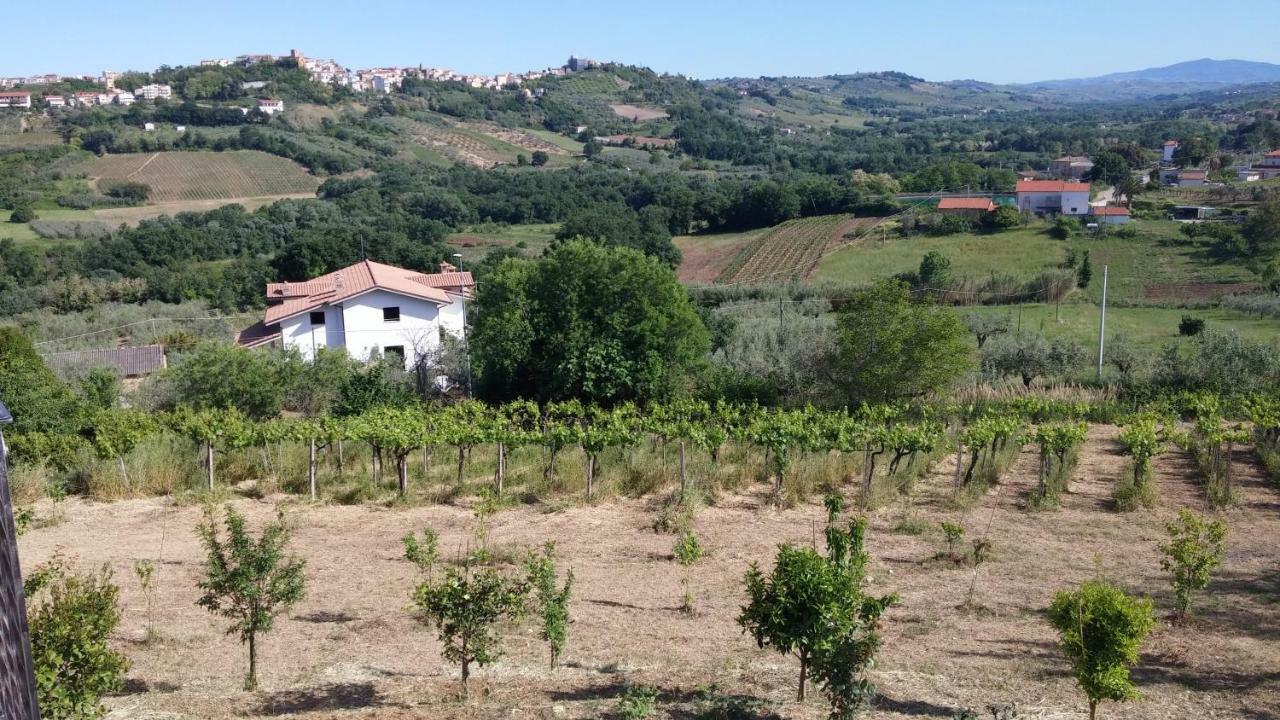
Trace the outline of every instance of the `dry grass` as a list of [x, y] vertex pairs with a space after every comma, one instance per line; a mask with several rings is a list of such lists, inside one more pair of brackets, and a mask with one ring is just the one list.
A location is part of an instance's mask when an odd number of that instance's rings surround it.
[[[19, 542], [25, 567], [33, 567], [62, 546], [86, 567], [108, 562], [122, 588], [124, 623], [115, 642], [133, 661], [127, 693], [108, 700], [114, 718], [256, 717], [289, 714], [317, 718], [597, 718], [611, 713], [628, 683], [657, 686], [662, 717], [691, 718], [707, 708], [706, 684], [722, 695], [758, 698], [783, 718], [825, 718], [820, 701], [792, 702], [796, 662], [756, 647], [733, 622], [742, 601], [741, 577], [751, 562], [770, 562], [777, 542], [811, 543], [825, 514], [814, 497], [783, 510], [770, 502], [771, 486], [756, 479], [758, 457], [724, 458], [713, 497], [692, 519], [707, 556], [690, 571], [699, 614], [680, 613], [680, 573], [671, 559], [672, 537], [651, 529], [672, 482], [633, 500], [623, 494], [626, 463], [607, 460], [614, 495], [594, 505], [582, 504], [571, 479], [556, 501], [502, 510], [490, 519], [489, 543], [506, 558], [553, 537], [562, 560], [577, 576], [565, 666], [553, 673], [545, 667], [545, 649], [527, 624], [504, 629], [508, 656], [478, 673], [470, 702], [457, 699], [457, 670], [440, 660], [438, 641], [406, 612], [416, 575], [401, 558], [400, 536], [428, 525], [440, 531], [442, 553], [452, 558], [473, 541], [476, 522], [465, 493], [443, 506], [315, 505], [285, 496], [234, 500], [255, 523], [267, 519], [281, 502], [297, 524], [294, 548], [308, 560], [309, 594], [262, 644], [263, 691], [251, 694], [239, 690], [246, 655], [220, 622], [195, 606], [201, 554], [193, 531], [200, 509], [154, 498], [110, 503], [66, 501], [64, 523], [32, 531]], [[876, 591], [896, 591], [903, 600], [886, 615], [885, 649], [873, 677], [883, 695], [871, 718], [949, 718], [957, 707], [1016, 701], [1027, 718], [1084, 718], [1083, 703], [1042, 613], [1055, 590], [1094, 575], [1096, 555], [1106, 576], [1168, 608], [1171, 596], [1155, 550], [1165, 521], [1183, 505], [1207, 512], [1193, 461], [1172, 451], [1154, 461], [1159, 503], [1154, 510], [1120, 514], [1111, 510], [1113, 481], [1126, 469], [1111, 426], [1093, 427], [1061, 509], [1033, 514], [1019, 509], [1020, 498], [1035, 485], [1036, 451], [1028, 446], [995, 488], [961, 512], [951, 500], [954, 454], [916, 481], [912, 497], [885, 504], [871, 514], [872, 583]], [[1280, 490], [1263, 483], [1256, 465], [1238, 466], [1239, 505], [1221, 513], [1232, 527], [1227, 561], [1185, 625], [1161, 624], [1150, 639], [1135, 674], [1143, 700], [1104, 708], [1106, 718], [1269, 718], [1280, 704], [1280, 617], [1276, 604]], [[964, 523], [967, 540], [987, 537], [995, 556], [977, 569], [929, 562], [944, 545], [932, 528], [943, 519]], [[141, 557], [156, 561], [155, 642], [143, 644], [145, 600], [129, 569]], [[487, 468], [477, 463], [468, 480], [485, 483]], [[817, 473], [823, 458], [801, 469]]]

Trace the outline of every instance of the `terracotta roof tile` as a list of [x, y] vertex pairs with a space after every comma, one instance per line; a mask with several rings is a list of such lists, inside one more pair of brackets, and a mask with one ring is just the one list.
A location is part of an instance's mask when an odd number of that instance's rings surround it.
[[1016, 192], [1087, 192], [1089, 188], [1089, 183], [1052, 180], [1019, 180], [1016, 186]]
[[267, 307], [264, 322], [269, 325], [326, 304], [335, 304], [374, 289], [381, 289], [446, 305], [452, 301], [445, 289], [467, 292], [474, 284], [471, 274], [466, 272], [427, 274], [366, 260], [301, 283], [272, 283], [267, 286], [267, 301], [282, 300]]
[[989, 211], [994, 209], [994, 204], [992, 200], [988, 198], [940, 198], [937, 208], [940, 210], [953, 209], [965, 209]]

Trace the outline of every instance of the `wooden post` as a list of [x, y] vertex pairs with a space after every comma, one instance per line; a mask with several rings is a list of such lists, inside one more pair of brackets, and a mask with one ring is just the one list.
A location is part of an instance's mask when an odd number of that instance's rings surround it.
[[[7, 471], [7, 447], [0, 433], [0, 718], [16, 720], [39, 720], [39, 711], [36, 700], [34, 670], [16, 539], [16, 530], [11, 503]], [[0, 426], [13, 420], [4, 405], [0, 403]]]
[[317, 492], [317, 481], [316, 442], [314, 438], [310, 438], [309, 443], [308, 479], [311, 501], [316, 500]]
[[679, 445], [679, 463], [680, 489], [682, 500], [685, 496], [687, 486], [686, 471], [686, 442], [682, 439]]
[[497, 496], [501, 498], [503, 494], [505, 475], [505, 444], [500, 441], [497, 445], [497, 450], [498, 454], [497, 459], [496, 492]]
[[214, 486], [215, 466], [215, 451], [213, 441], [206, 441], [207, 455], [207, 486], [208, 490], [212, 491]]

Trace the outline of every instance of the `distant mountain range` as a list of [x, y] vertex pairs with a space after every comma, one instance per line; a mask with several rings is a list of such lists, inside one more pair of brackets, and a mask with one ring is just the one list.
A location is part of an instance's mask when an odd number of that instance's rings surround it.
[[1085, 78], [1051, 80], [1031, 83], [1030, 87], [1066, 90], [1092, 86], [1188, 85], [1235, 85], [1259, 83], [1280, 82], [1280, 64], [1233, 59], [1219, 60], [1204, 58], [1165, 66]]

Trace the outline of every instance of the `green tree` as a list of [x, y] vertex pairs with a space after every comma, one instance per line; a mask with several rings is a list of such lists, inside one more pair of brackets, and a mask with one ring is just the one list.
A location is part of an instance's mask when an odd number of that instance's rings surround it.
[[531, 165], [535, 167], [540, 167], [546, 165], [549, 160], [549, 156], [547, 152], [540, 150], [534, 150], [531, 155]]
[[1093, 272], [1090, 257], [1089, 251], [1085, 250], [1082, 257], [1081, 262], [1077, 271], [1077, 287], [1081, 289], [1087, 289], [1091, 281]]
[[417, 587], [414, 597], [420, 621], [436, 626], [446, 660], [460, 665], [463, 695], [468, 696], [470, 669], [473, 663], [483, 667], [499, 658], [503, 652], [495, 627], [500, 620], [519, 616], [529, 589], [525, 582], [507, 578], [493, 568], [485, 568], [475, 572], [449, 567], [440, 583], [424, 582]]
[[1059, 633], [1062, 650], [1070, 662], [1078, 683], [1088, 697], [1090, 720], [1095, 720], [1099, 703], [1104, 700], [1123, 701], [1136, 698], [1137, 693], [1129, 676], [1129, 669], [1137, 663], [1142, 642], [1155, 624], [1150, 600], [1133, 598], [1103, 579], [1085, 581], [1076, 591], [1064, 590], [1056, 593], [1048, 612], [1050, 622]]
[[42, 431], [67, 431], [74, 430], [82, 413], [80, 404], [71, 389], [46, 366], [29, 339], [17, 327], [0, 327], [0, 387], [4, 401], [14, 417], [14, 430], [19, 432]]
[[668, 267], [631, 249], [602, 247], [582, 241], [567, 241], [553, 246], [537, 261], [505, 259], [480, 289], [475, 302], [475, 318], [470, 340], [481, 394], [495, 401], [524, 397], [546, 402], [574, 398], [593, 403], [643, 402], [662, 399], [675, 393], [703, 360], [709, 344], [708, 335], [684, 290]]
[[878, 618], [896, 600], [895, 596], [872, 597], [865, 590], [867, 554], [863, 547], [866, 525], [865, 519], [851, 520], [846, 529], [837, 524], [837, 516], [841, 503], [828, 501], [827, 556], [812, 548], [780, 544], [773, 570], [767, 577], [753, 562], [744, 579], [749, 600], [737, 622], [763, 648], [769, 645], [782, 654], [796, 654], [801, 666], [797, 697], [803, 701], [811, 666], [833, 705], [833, 717], [852, 717], [835, 711], [842, 709], [853, 712], [870, 696], [872, 689], [863, 676], [879, 647]]
[[1261, 204], [1252, 210], [1241, 227], [1241, 233], [1247, 243], [1247, 251], [1250, 257], [1265, 261], [1276, 260], [1280, 255], [1280, 201], [1270, 201]]
[[574, 581], [573, 570], [568, 570], [563, 586], [557, 587], [556, 555], [554, 541], [546, 541], [541, 554], [531, 553], [526, 563], [528, 582], [532, 589], [536, 611], [541, 619], [541, 638], [548, 643], [550, 658], [550, 668], [555, 668], [562, 653], [567, 639], [567, 630], [570, 619], [569, 605]]
[[1012, 326], [1012, 314], [999, 314], [972, 312], [965, 315], [963, 319], [965, 325], [975, 337], [979, 350], [983, 348], [987, 340], [995, 336], [1007, 334]]
[[121, 617], [118, 601], [119, 589], [112, 583], [109, 569], [105, 567], [97, 574], [80, 575], [73, 573], [62, 556], [56, 556], [49, 563], [33, 570], [25, 580], [23, 590], [27, 602], [28, 622], [35, 673], [37, 701], [43, 718], [54, 720], [85, 720], [102, 717], [106, 712], [100, 701], [104, 695], [120, 690], [129, 664], [125, 657], [110, 647], [109, 639], [119, 625]]
[[1166, 524], [1169, 541], [1158, 546], [1165, 557], [1161, 559], [1162, 568], [1171, 574], [1171, 580], [1175, 595], [1175, 612], [1178, 617], [1185, 617], [1190, 609], [1192, 594], [1206, 587], [1210, 580], [1211, 574], [1224, 560], [1226, 549], [1227, 525], [1220, 520], [1207, 520], [1187, 509], [1182, 507], [1177, 518]]
[[1173, 162], [1180, 167], [1191, 167], [1198, 166], [1210, 157], [1217, 149], [1216, 143], [1204, 136], [1192, 136], [1179, 139], [1179, 144], [1173, 155]]
[[1081, 229], [1079, 222], [1076, 218], [1066, 215], [1058, 215], [1054, 220], [1053, 224], [1048, 231], [1051, 237], [1062, 240], [1066, 240]]
[[232, 345], [206, 343], [182, 359], [160, 376], [167, 389], [165, 405], [185, 405], [198, 409], [237, 409], [251, 418], [262, 419], [278, 415], [284, 404], [285, 392], [290, 383], [277, 356], [269, 351], [258, 351]]
[[1028, 389], [1037, 378], [1063, 375], [1080, 364], [1084, 356], [1084, 350], [1072, 341], [1056, 338], [1052, 342], [1037, 333], [1027, 331], [994, 340], [984, 347], [981, 354], [983, 370], [990, 375], [998, 377], [1017, 375]]
[[939, 289], [948, 289], [953, 280], [952, 263], [948, 257], [937, 251], [930, 251], [924, 255], [918, 269], [918, 274], [921, 285], [926, 288]]
[[277, 616], [302, 598], [305, 591], [304, 560], [286, 554], [290, 532], [281, 513], [275, 522], [264, 525], [259, 538], [255, 540], [246, 527], [245, 518], [228, 505], [225, 511], [225, 538], [220, 531], [213, 507], [206, 507], [204, 520], [196, 530], [206, 550], [205, 577], [197, 584], [202, 593], [196, 604], [233, 621], [226, 633], [238, 635], [242, 643], [248, 643], [249, 667], [245, 682], [246, 689], [257, 689], [257, 635], [272, 631]]
[[964, 325], [954, 313], [927, 302], [912, 302], [910, 287], [900, 282], [887, 280], [872, 288], [854, 293], [837, 317], [835, 332], [835, 347], [828, 361], [829, 378], [845, 403], [852, 407], [861, 402], [876, 403], [915, 397], [945, 386], [970, 367], [970, 351]]
[[1010, 229], [1019, 227], [1024, 223], [1024, 219], [1023, 215], [1016, 206], [1002, 204], [997, 206], [995, 211], [984, 217], [984, 222], [995, 228], [1004, 229]]
[[1100, 182], [1110, 185], [1117, 186], [1130, 176], [1130, 167], [1126, 158], [1119, 154], [1111, 151], [1105, 151], [1093, 159], [1094, 164], [1087, 175], [1087, 179], [1092, 182]]
[[9, 218], [9, 222], [14, 223], [28, 223], [35, 220], [39, 217], [32, 207], [28, 205], [19, 205], [12, 210]]

